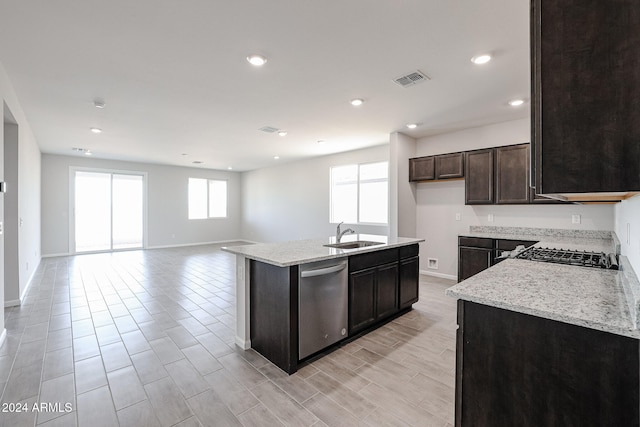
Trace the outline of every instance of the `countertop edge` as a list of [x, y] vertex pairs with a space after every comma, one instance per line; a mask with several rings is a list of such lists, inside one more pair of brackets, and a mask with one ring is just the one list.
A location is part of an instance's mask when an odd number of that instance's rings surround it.
[[[425, 239], [415, 238], [406, 238], [411, 240], [403, 242], [384, 243], [377, 245], [354, 249], [336, 249], [343, 252], [332, 254], [321, 255], [299, 260], [293, 260], [289, 262], [280, 262], [257, 255], [253, 254], [248, 254], [233, 250], [233, 246], [229, 247], [222, 247], [221, 250], [253, 260], [259, 261], [279, 267], [286, 267], [320, 261], [341, 258], [388, 249], [416, 244], [418, 244], [425, 241]], [[289, 242], [281, 242], [285, 244]]]
[[516, 305], [491, 299], [484, 298], [460, 293], [453, 291], [450, 288], [444, 291], [446, 296], [494, 307], [547, 319], [610, 333], [636, 339], [640, 339], [640, 331], [636, 329], [617, 328], [610, 325], [604, 324], [597, 322], [578, 319], [573, 317], [565, 316], [529, 307]]

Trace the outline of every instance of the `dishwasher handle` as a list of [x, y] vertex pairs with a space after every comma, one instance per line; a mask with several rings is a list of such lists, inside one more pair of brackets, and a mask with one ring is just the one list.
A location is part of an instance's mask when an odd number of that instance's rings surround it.
[[303, 278], [319, 276], [326, 275], [337, 272], [341, 271], [346, 268], [347, 263], [343, 263], [332, 266], [323, 268], [309, 270], [301, 271], [300, 276]]

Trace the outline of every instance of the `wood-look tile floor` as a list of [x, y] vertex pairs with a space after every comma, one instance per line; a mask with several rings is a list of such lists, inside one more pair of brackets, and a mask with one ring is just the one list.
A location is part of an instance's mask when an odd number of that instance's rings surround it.
[[235, 310], [235, 256], [221, 251], [217, 245], [75, 256], [43, 259], [23, 305], [5, 310], [7, 338], [0, 351], [1, 426], [230, 426], [234, 425], [255, 426], [449, 426], [453, 424], [455, 352], [455, 300], [444, 296], [444, 290], [454, 282], [421, 276], [420, 299], [412, 311], [301, 369], [290, 377], [252, 350], [242, 351], [234, 346]]

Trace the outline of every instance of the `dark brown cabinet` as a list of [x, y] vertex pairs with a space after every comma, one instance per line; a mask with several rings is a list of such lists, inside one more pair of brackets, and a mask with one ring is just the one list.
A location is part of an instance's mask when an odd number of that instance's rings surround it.
[[458, 260], [458, 282], [466, 279], [488, 268], [492, 265], [492, 261], [494, 257], [494, 243], [493, 239], [479, 238], [459, 237]]
[[349, 329], [350, 334], [358, 332], [391, 315], [398, 311], [398, 261], [350, 273], [349, 293], [350, 298]]
[[414, 181], [435, 180], [435, 156], [429, 156], [427, 157], [413, 158], [409, 160], [409, 181]]
[[419, 256], [414, 256], [412, 257], [400, 260], [399, 271], [399, 308], [401, 309], [409, 307], [414, 303], [418, 301], [419, 295]]
[[459, 300], [456, 354], [455, 425], [480, 427], [597, 426], [640, 426], [639, 401], [640, 353], [638, 340], [601, 331], [466, 301]]
[[607, 1], [581, 0], [549, 1], [533, 0], [531, 13], [532, 119], [533, 166], [535, 173], [535, 187], [538, 194], [553, 194], [640, 191], [640, 69], [640, 2], [636, 0], [618, 0], [613, 4]]
[[511, 251], [520, 245], [528, 247], [538, 242], [537, 241], [483, 238], [460, 236], [458, 243], [458, 282], [466, 279], [480, 272], [501, 261], [498, 257], [505, 251]]
[[486, 149], [470, 151], [465, 153], [465, 204], [493, 204], [495, 200], [494, 195], [494, 152], [492, 148]]
[[435, 171], [436, 179], [443, 179], [462, 178], [464, 175], [464, 153], [458, 152], [459, 153], [444, 154], [435, 156]]
[[409, 181], [422, 181], [461, 178], [464, 176], [464, 153], [458, 151], [457, 153], [443, 154], [439, 155], [422, 157], [409, 159]]
[[496, 185], [496, 204], [524, 204], [529, 203], [530, 199], [529, 174], [529, 144], [495, 147], [495, 160], [496, 168], [495, 173], [496, 177], [495, 181]]
[[417, 244], [391, 249], [351, 256], [349, 260], [349, 335], [351, 336], [388, 319], [402, 311], [410, 308], [412, 304], [418, 301], [419, 273], [419, 246]]
[[517, 204], [540, 203], [560, 203], [562, 202], [536, 196], [529, 185], [530, 144], [526, 143], [472, 151], [466, 152], [465, 169], [465, 204], [471, 205], [480, 204]]

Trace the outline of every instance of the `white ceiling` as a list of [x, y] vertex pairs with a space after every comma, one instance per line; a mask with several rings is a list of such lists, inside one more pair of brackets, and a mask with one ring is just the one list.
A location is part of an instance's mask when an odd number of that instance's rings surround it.
[[[529, 116], [529, 105], [513, 108], [506, 103], [516, 97], [529, 98], [529, 0], [143, 0], [21, 0], [0, 0], [0, 56], [43, 153], [74, 155], [72, 147], [90, 148], [95, 157], [191, 166], [194, 160], [203, 161], [202, 168], [250, 170], [288, 161], [386, 143], [394, 130], [416, 137]], [[426, 73], [432, 80], [407, 88], [397, 86], [392, 79], [417, 70]], [[495, 58], [484, 66], [473, 65], [469, 58], [489, 50]], [[269, 57], [263, 68], [252, 67], [245, 59], [252, 52]], [[285, 138], [257, 130], [265, 125], [289, 131]], [[357, 108], [349, 104], [351, 98], [364, 98], [365, 104]], [[94, 98], [103, 98], [107, 108], [94, 108]], [[412, 121], [422, 124], [413, 131], [403, 127]], [[88, 131], [94, 126], [105, 130], [97, 136]]]

